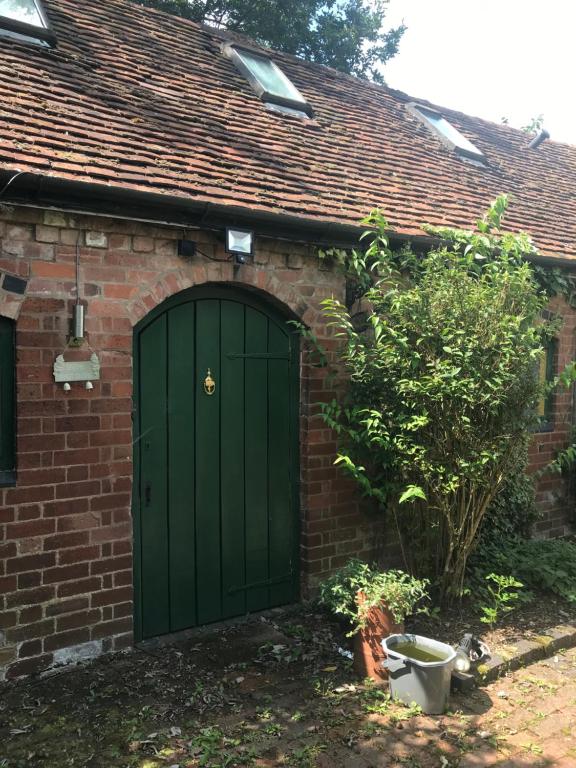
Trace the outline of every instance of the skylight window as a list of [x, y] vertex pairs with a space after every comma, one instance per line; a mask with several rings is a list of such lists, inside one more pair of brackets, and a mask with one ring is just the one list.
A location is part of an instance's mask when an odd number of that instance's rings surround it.
[[429, 127], [443, 142], [447, 146], [461, 156], [484, 163], [486, 162], [485, 155], [438, 112], [429, 108], [413, 103], [408, 105], [410, 111]]
[[263, 102], [269, 105], [273, 105], [285, 108], [287, 113], [310, 117], [314, 114], [312, 109], [303, 96], [278, 66], [266, 55], [243, 47], [228, 45], [224, 47], [225, 54], [230, 57], [239, 70], [247, 79]]
[[49, 21], [39, 0], [0, 0], [0, 34], [27, 41], [40, 42], [51, 45], [56, 45], [56, 39], [50, 27]]

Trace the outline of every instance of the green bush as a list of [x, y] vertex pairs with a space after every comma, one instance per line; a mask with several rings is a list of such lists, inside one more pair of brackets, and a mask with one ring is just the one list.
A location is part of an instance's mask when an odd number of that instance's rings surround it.
[[[384, 604], [392, 614], [396, 623], [400, 623], [413, 612], [416, 604], [427, 596], [426, 588], [429, 583], [425, 580], [418, 580], [399, 570], [380, 571], [376, 566], [371, 566], [357, 559], [353, 558], [342, 568], [320, 585], [320, 603], [336, 615], [346, 618], [352, 625], [352, 634], [364, 626], [371, 608]], [[362, 592], [362, 599], [358, 600], [358, 592]]]
[[521, 580], [528, 589], [549, 591], [570, 602], [576, 603], [576, 544], [565, 539], [555, 539], [543, 540], [512, 537], [486, 544], [473, 555], [469, 562], [469, 583], [473, 592], [482, 591], [486, 576], [492, 572], [509, 575]]
[[479, 552], [484, 545], [517, 536], [529, 538], [534, 524], [541, 516], [536, 504], [534, 481], [526, 472], [528, 462], [527, 443], [519, 448], [512, 462], [508, 476], [487, 510], [480, 532], [478, 547]]
[[377, 211], [367, 220], [372, 238], [366, 253], [343, 258], [343, 264], [360, 289], [369, 314], [360, 328], [348, 309], [334, 298], [324, 301], [324, 312], [341, 343], [336, 354], [350, 382], [345, 398], [323, 405], [322, 416], [339, 437], [338, 464], [355, 479], [363, 491], [391, 512], [397, 524], [409, 571], [437, 579], [443, 597], [452, 598], [461, 596], [467, 559], [477, 545], [480, 527], [498, 492], [513, 474], [518, 455], [536, 421], [535, 406], [546, 391], [534, 375], [549, 337], [557, 332], [557, 325], [541, 317], [548, 297], [539, 284], [528, 260], [535, 252], [527, 236], [503, 233], [500, 220], [506, 208], [506, 197], [497, 199], [474, 233], [448, 229], [432, 230], [440, 244], [418, 258], [404, 249], [401, 253], [390, 250], [386, 236], [388, 225]]

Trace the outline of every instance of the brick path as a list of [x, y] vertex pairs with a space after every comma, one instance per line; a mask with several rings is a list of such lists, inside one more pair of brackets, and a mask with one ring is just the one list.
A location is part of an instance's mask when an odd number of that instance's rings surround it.
[[275, 625], [258, 620], [205, 638], [114, 657], [50, 678], [0, 689], [0, 768], [232, 768], [236, 766], [312, 768], [501, 768], [576, 768], [576, 649], [530, 666], [470, 694], [452, 696], [450, 713], [432, 718], [390, 702], [384, 690], [357, 683], [348, 663], [335, 653], [331, 629], [319, 623], [300, 624], [297, 619]]
[[[479, 729], [490, 733], [482, 745], [461, 760], [458, 768], [472, 768], [476, 766], [499, 766], [506, 768], [517, 766], [556, 766], [560, 768], [576, 768], [576, 650], [572, 649], [549, 659], [529, 666], [480, 690], [461, 707], [464, 713], [472, 715], [472, 720]], [[490, 708], [484, 711], [487, 704]]]

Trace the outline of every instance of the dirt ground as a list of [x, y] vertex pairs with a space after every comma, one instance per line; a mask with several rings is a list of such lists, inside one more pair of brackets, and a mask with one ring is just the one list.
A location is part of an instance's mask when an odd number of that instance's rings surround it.
[[[84, 667], [68, 668], [43, 679], [0, 687], [0, 768], [232, 768], [236, 766], [290, 766], [302, 768], [472, 768], [488, 766], [503, 768], [539, 767], [576, 768], [576, 650], [568, 650], [468, 694], [453, 694], [448, 714], [438, 717], [424, 716], [416, 710], [390, 702], [386, 689], [360, 683], [354, 676], [350, 662], [336, 650], [345, 642], [340, 629], [319, 614], [303, 609], [200, 633], [186, 639], [104, 658]], [[466, 624], [455, 617], [454, 638]], [[532, 619], [535, 632], [541, 631], [538, 620]]]

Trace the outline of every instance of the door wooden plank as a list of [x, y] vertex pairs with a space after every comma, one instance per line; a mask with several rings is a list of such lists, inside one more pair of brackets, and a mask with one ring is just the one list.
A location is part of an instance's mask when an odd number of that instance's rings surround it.
[[[197, 606], [198, 623], [202, 624], [218, 620], [222, 617], [221, 594], [221, 537], [220, 514], [220, 411], [221, 389], [220, 360], [220, 300], [203, 299], [196, 302], [196, 448], [196, 514]], [[205, 394], [204, 383], [209, 370], [215, 383], [215, 392], [211, 395]]]
[[[267, 404], [268, 382], [268, 360], [247, 358], [245, 362], [245, 410], [246, 428], [245, 453], [246, 580], [246, 585], [265, 582], [269, 579], [268, 558], [268, 421]], [[250, 307], [246, 307], [246, 336], [245, 347], [246, 353], [256, 353], [267, 352], [268, 317]], [[246, 609], [250, 612], [268, 607], [269, 595], [269, 586], [260, 586], [246, 589]]]
[[142, 633], [145, 638], [167, 633], [169, 629], [169, 589], [168, 570], [167, 497], [166, 362], [166, 315], [161, 315], [140, 334], [140, 396], [141, 410], [140, 455], [141, 545], [142, 579]]
[[222, 590], [223, 618], [239, 615], [246, 612], [245, 577], [244, 469], [244, 359], [229, 355], [244, 352], [244, 305], [233, 301], [221, 301], [221, 493], [222, 555]]
[[194, 332], [195, 322], [195, 307], [193, 301], [176, 306], [168, 314], [168, 415], [169, 519], [170, 595], [171, 632], [178, 631], [196, 625], [196, 602], [195, 481], [194, 405], [195, 367]]
[[[293, 589], [295, 564], [292, 562], [294, 527], [291, 500], [291, 485], [290, 458], [291, 454], [289, 417], [290, 409], [289, 360], [275, 359], [269, 361], [268, 418], [269, 468], [269, 543], [270, 577], [273, 583], [270, 588], [270, 607], [290, 602], [294, 598]], [[285, 353], [288, 358], [289, 340], [287, 335], [276, 323], [270, 322], [269, 333], [269, 351], [279, 353]]]

